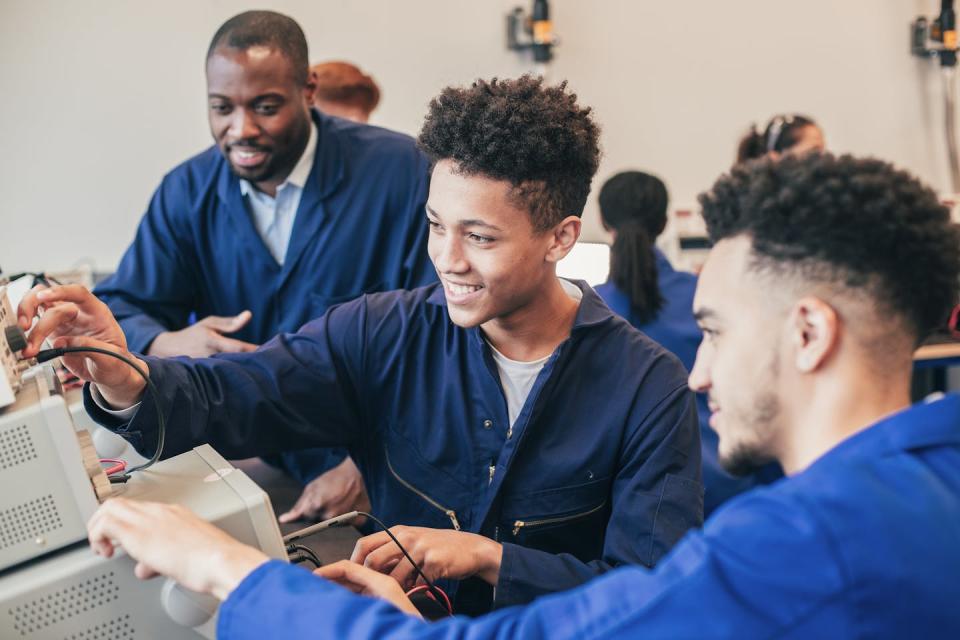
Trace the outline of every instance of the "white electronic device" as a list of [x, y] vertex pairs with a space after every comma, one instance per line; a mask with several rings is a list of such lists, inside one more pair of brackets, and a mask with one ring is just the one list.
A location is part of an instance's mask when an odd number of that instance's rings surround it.
[[[87, 430], [78, 426], [78, 405], [69, 408], [52, 365], [34, 366], [16, 357], [23, 336], [5, 329], [15, 324], [7, 307], [0, 324], [0, 353], [4, 353], [3, 389], [9, 389], [13, 399], [0, 409], [0, 532], [0, 637], [33, 640], [108, 638], [119, 640], [139, 638], [187, 639], [215, 637], [217, 600], [193, 593], [168, 580], [139, 581], [134, 574], [135, 562], [121, 551], [109, 559], [94, 555], [87, 542], [86, 523], [101, 502], [116, 494], [132, 499], [182, 504], [242, 542], [259, 548], [271, 557], [286, 560], [285, 546], [269, 498], [255, 483], [206, 445], [133, 473], [125, 484], [110, 484]], [[4, 288], [0, 285], [0, 297], [9, 308]]]

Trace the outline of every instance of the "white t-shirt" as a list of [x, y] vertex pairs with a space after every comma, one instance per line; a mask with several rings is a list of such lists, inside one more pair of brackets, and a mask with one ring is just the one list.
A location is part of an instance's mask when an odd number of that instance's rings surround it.
[[[512, 427], [520, 413], [540, 372], [550, 356], [526, 362], [509, 359], [493, 347], [488, 341], [495, 362], [497, 366], [502, 388], [507, 401], [509, 424]], [[559, 281], [568, 295], [579, 303], [583, 294], [579, 287], [568, 281], [561, 278]]]

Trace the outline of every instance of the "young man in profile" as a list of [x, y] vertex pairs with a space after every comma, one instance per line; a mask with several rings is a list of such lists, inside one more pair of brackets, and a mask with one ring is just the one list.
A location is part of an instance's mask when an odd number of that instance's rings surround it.
[[[654, 565], [687, 530], [703, 521], [698, 428], [693, 398], [678, 360], [611, 312], [588, 285], [558, 279], [555, 264], [569, 252], [580, 234], [580, 218], [599, 159], [598, 130], [590, 114], [564, 86], [546, 88], [540, 80], [525, 77], [446, 89], [432, 102], [418, 142], [434, 162], [424, 224], [429, 226], [428, 251], [441, 283], [414, 290], [374, 294], [337, 306], [296, 333], [283, 335], [254, 352], [194, 360], [145, 359], [167, 417], [166, 456], [207, 441], [227, 456], [238, 457], [320, 445], [346, 445], [364, 475], [376, 516], [397, 527], [396, 533], [431, 578], [437, 579], [454, 595], [458, 612], [477, 613], [569, 588], [621, 564]], [[64, 359], [82, 377], [96, 384], [87, 406], [101, 420], [148, 452], [155, 441], [153, 402], [138, 406], [144, 383], [124, 366], [94, 355], [95, 367], [85, 365], [85, 357]], [[31, 333], [27, 356], [47, 334], [69, 343], [95, 342], [125, 352], [124, 338], [106, 308], [82, 292], [68, 287], [30, 294], [21, 308], [25, 325], [39, 303], [64, 302], [51, 307]], [[361, 540], [353, 558], [407, 586], [413, 581], [412, 569], [382, 532]]]

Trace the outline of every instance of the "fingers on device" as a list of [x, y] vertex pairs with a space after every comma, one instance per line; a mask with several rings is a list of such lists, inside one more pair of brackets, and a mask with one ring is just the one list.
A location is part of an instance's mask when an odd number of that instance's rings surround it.
[[88, 432], [77, 425], [51, 365], [36, 366], [17, 357], [21, 335], [4, 287], [0, 285], [0, 437], [0, 553], [0, 638], [21, 638], [25, 640], [108, 637], [118, 640], [149, 637], [172, 639], [214, 638], [218, 602], [164, 580], [139, 581], [133, 573], [135, 562], [121, 551], [109, 559], [95, 555], [87, 544], [86, 523], [100, 503], [114, 494], [132, 499], [182, 504], [241, 541], [263, 550], [269, 556], [285, 560], [287, 555], [269, 498], [259, 487], [206, 444], [132, 475], [125, 485], [110, 485]]

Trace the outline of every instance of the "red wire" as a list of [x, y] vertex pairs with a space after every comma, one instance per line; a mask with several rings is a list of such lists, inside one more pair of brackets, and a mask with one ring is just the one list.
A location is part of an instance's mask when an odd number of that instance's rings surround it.
[[948, 326], [954, 336], [960, 337], [960, 327], [958, 327], [958, 321], [960, 321], [960, 304], [954, 307], [949, 320]]
[[124, 460], [109, 458], [100, 459], [100, 464], [111, 463], [114, 465], [103, 470], [107, 476], [117, 473], [122, 472], [126, 469], [126, 463]]
[[[406, 593], [407, 597], [411, 596], [425, 590], [429, 598], [436, 600], [436, 598], [430, 589], [428, 585], [421, 585], [413, 588]], [[451, 602], [447, 594], [439, 587], [435, 587], [438, 592], [443, 596], [444, 602], [443, 604], [450, 615], [453, 616], [453, 611]]]

